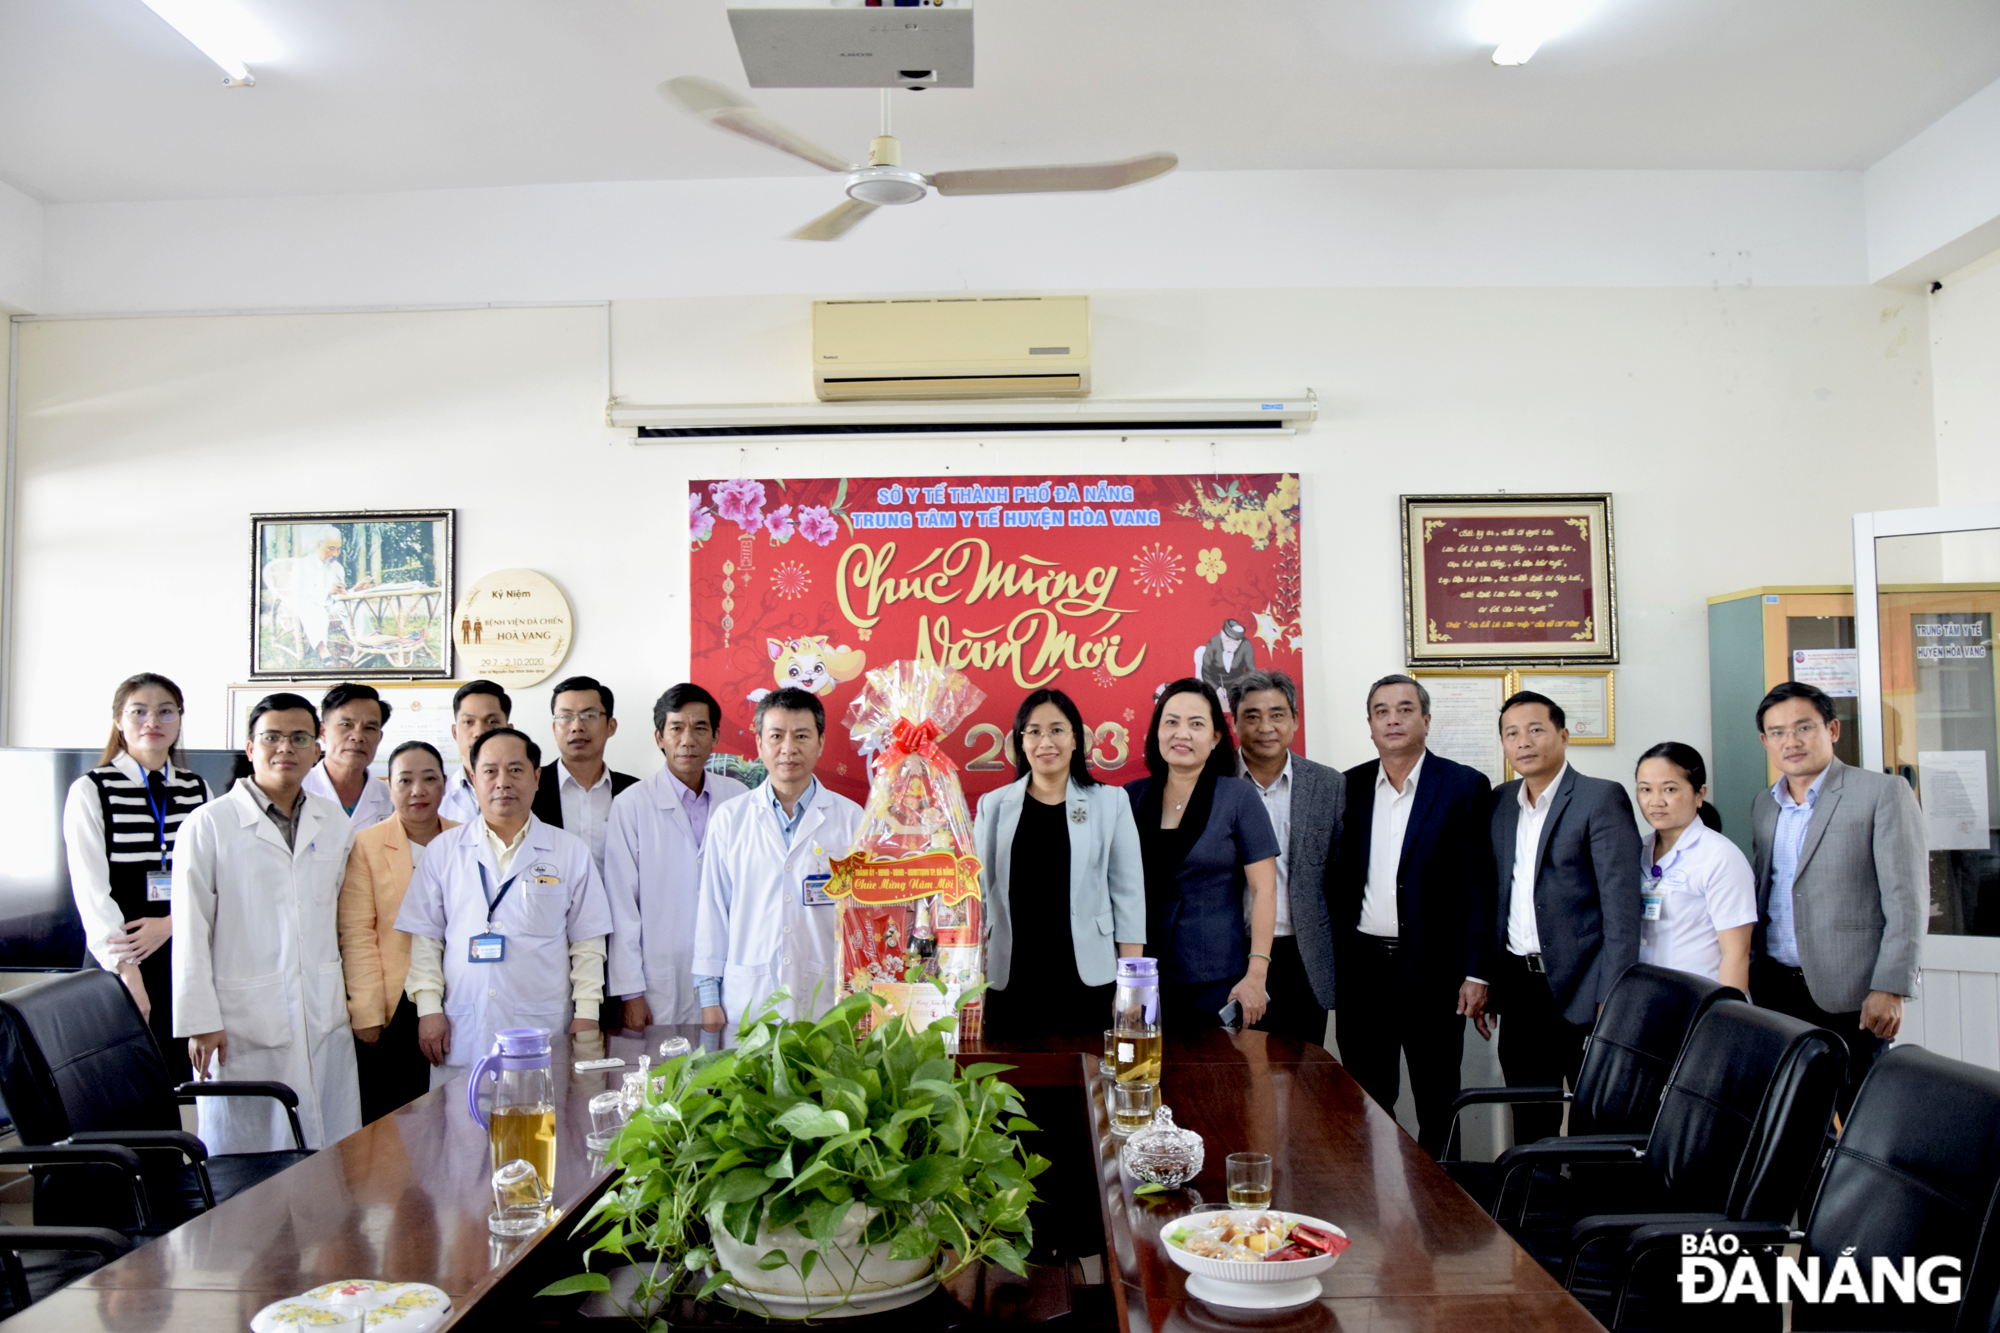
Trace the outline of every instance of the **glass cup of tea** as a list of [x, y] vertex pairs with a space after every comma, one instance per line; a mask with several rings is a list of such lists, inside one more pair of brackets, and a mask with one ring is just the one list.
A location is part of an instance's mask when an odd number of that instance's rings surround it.
[[1229, 1205], [1240, 1208], [1269, 1208], [1273, 1198], [1273, 1158], [1266, 1153], [1231, 1153], [1226, 1160], [1226, 1188]]
[[1125, 1137], [1152, 1124], [1158, 1104], [1158, 1089], [1156, 1084], [1132, 1082], [1114, 1082], [1108, 1087], [1112, 1117], [1112, 1132], [1119, 1137]]
[[533, 1165], [524, 1160], [515, 1159], [504, 1163], [494, 1172], [491, 1181], [496, 1210], [489, 1218], [489, 1229], [493, 1234], [503, 1236], [533, 1235], [547, 1223], [547, 1198], [540, 1178]]
[[1103, 1047], [1099, 1067], [1101, 1076], [1115, 1076], [1116, 1062], [1116, 1029], [1106, 1029], [1103, 1033]]

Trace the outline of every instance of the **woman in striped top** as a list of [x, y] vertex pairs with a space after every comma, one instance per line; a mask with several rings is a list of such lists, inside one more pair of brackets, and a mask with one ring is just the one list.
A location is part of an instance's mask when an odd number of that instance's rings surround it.
[[171, 855], [178, 830], [186, 815], [211, 797], [203, 778], [176, 763], [184, 704], [181, 690], [165, 676], [142, 672], [120, 683], [113, 697], [113, 728], [98, 767], [77, 778], [69, 790], [64, 811], [64, 831], [72, 889], [92, 958], [123, 980], [153, 1032], [173, 1082], [191, 1078], [186, 1041], [173, 1038], [170, 920]]

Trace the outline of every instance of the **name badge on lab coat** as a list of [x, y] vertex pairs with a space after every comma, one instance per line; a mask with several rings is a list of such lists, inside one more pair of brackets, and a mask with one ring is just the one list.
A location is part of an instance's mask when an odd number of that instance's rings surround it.
[[469, 961], [476, 964], [485, 963], [499, 963], [504, 961], [505, 945], [504, 936], [494, 933], [481, 933], [469, 938]]
[[167, 902], [171, 900], [171, 871], [163, 871], [147, 872], [145, 879], [146, 889], [146, 901], [151, 902]]
[[1642, 920], [1655, 921], [1661, 919], [1663, 896], [1658, 893], [1642, 894]]
[[831, 876], [825, 872], [804, 876], [801, 889], [802, 905], [809, 907], [833, 905], [834, 900], [826, 891], [826, 885], [830, 882]]

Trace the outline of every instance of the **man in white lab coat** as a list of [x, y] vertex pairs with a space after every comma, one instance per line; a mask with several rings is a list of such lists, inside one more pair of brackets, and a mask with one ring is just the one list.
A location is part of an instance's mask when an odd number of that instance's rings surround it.
[[446, 775], [446, 789], [438, 810], [440, 818], [466, 825], [478, 824], [481, 806], [473, 787], [473, 770], [470, 756], [474, 742], [488, 731], [510, 725], [512, 699], [500, 685], [490, 680], [476, 679], [460, 687], [454, 694], [452, 735], [458, 751], [459, 766]]
[[755, 712], [755, 730], [767, 780], [746, 797], [723, 806], [711, 819], [703, 855], [694, 965], [704, 1028], [736, 1027], [780, 986], [789, 986], [793, 998], [779, 1009], [786, 1018], [819, 1016], [834, 1004], [837, 969], [836, 907], [826, 891], [832, 860], [848, 853], [858, 835], [863, 808], [817, 783], [813, 769], [824, 747], [825, 711], [812, 693], [788, 687], [764, 695]]
[[[302, 781], [317, 756], [318, 718], [308, 701], [294, 693], [265, 696], [251, 711], [246, 749], [254, 774], [187, 817], [178, 834], [172, 872], [174, 1034], [187, 1038], [196, 1077], [282, 1081], [299, 1096], [298, 1117], [308, 1148], [322, 1148], [361, 1127], [359, 1089], [335, 925], [337, 899], [354, 833], [338, 804], [302, 790]], [[282, 1107], [267, 1098], [203, 1098], [198, 1104], [198, 1132], [212, 1154], [290, 1150], [295, 1146]]]
[[603, 989], [605, 945], [613, 920], [591, 853], [581, 839], [534, 818], [531, 812], [539, 776], [540, 748], [519, 730], [502, 726], [480, 736], [469, 749], [481, 816], [437, 836], [428, 847], [401, 905], [395, 928], [412, 936], [410, 969], [404, 988], [419, 1012], [418, 1044], [433, 1066], [431, 1085], [436, 1088], [491, 1051], [496, 1031], [519, 1026], [584, 1033], [596, 1029]]
[[347, 814], [352, 830], [357, 834], [395, 814], [387, 783], [376, 780], [369, 770], [382, 741], [391, 708], [374, 687], [343, 681], [327, 691], [320, 700], [322, 759], [308, 773], [302, 785], [309, 793], [335, 800]]
[[640, 1030], [650, 1024], [691, 1024], [701, 1021], [693, 964], [703, 851], [713, 816], [724, 804], [749, 792], [741, 781], [705, 771], [721, 720], [720, 704], [701, 686], [685, 682], [665, 691], [654, 707], [655, 739], [667, 762], [663, 769], [620, 794], [613, 800], [605, 849], [605, 880], [615, 924], [609, 944], [610, 993], [623, 1001], [623, 1027]]

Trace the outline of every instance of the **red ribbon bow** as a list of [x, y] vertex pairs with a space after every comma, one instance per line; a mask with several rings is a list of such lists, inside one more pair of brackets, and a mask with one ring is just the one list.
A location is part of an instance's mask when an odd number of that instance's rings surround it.
[[912, 754], [920, 754], [934, 764], [940, 765], [948, 770], [951, 766], [950, 760], [934, 745], [941, 733], [937, 725], [929, 720], [914, 723], [906, 718], [899, 718], [892, 729], [890, 745], [884, 751], [881, 761], [883, 772], [890, 771], [904, 758]]

